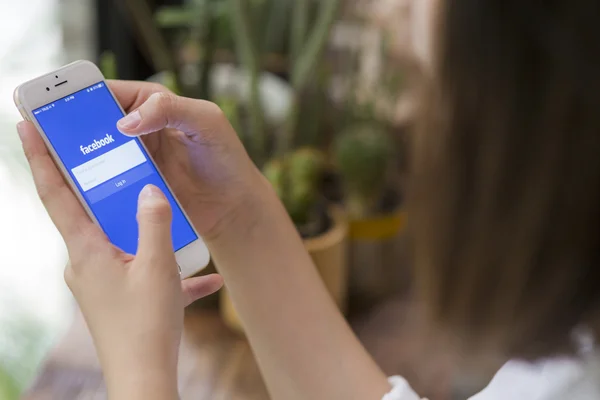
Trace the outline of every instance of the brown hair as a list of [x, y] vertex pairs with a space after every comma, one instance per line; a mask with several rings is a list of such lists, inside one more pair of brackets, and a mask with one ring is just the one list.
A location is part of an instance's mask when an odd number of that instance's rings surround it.
[[600, 77], [600, 1], [446, 0], [438, 16], [435, 67], [427, 89], [413, 155], [410, 211], [415, 247], [418, 290], [426, 302], [431, 320], [455, 334], [474, 351], [493, 349], [507, 356], [532, 358], [572, 351], [572, 330], [583, 325], [600, 334]]

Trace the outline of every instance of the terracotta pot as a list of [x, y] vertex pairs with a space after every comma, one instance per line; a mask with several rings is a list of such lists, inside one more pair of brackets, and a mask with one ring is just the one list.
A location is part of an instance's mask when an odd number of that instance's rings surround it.
[[408, 274], [406, 267], [404, 245], [402, 241], [406, 218], [404, 210], [400, 208], [392, 213], [371, 218], [356, 220], [350, 220], [349, 225], [350, 244], [349, 249], [349, 291], [351, 312], [361, 311], [402, 290], [402, 285], [406, 283]]
[[[348, 287], [347, 282], [347, 249], [348, 223], [342, 211], [334, 208], [331, 212], [333, 224], [330, 230], [320, 236], [304, 240], [305, 246], [322, 278], [325, 285], [342, 312], [346, 311], [347, 291]], [[239, 333], [243, 333], [241, 322], [225, 287], [220, 293], [220, 311], [225, 324]]]

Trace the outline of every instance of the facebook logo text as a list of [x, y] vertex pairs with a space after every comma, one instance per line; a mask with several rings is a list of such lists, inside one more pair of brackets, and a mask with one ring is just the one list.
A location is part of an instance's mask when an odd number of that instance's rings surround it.
[[96, 140], [91, 144], [87, 146], [80, 146], [80, 150], [84, 155], [88, 154], [105, 146], [114, 142], [113, 136], [109, 134], [106, 134], [104, 138], [100, 140]]

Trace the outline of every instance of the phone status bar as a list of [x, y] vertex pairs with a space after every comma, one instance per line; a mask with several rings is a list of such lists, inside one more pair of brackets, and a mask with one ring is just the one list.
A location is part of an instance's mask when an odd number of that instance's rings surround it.
[[87, 91], [88, 93], [98, 89], [100, 89], [104, 87], [104, 83], [100, 82], [102, 83], [97, 84], [86, 89], [86, 93]]
[[85, 89], [83, 89], [78, 92], [65, 97], [52, 103], [46, 105], [33, 111], [34, 115], [37, 115], [44, 112], [52, 110], [56, 105], [56, 103], [61, 102], [69, 102], [75, 100], [77, 96], [84, 92], [89, 93], [102, 88], [106, 85], [102, 82], [99, 83]]

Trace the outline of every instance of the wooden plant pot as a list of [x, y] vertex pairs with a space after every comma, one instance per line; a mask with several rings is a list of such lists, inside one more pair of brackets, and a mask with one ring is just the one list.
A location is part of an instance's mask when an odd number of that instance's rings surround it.
[[[326, 287], [340, 309], [345, 313], [348, 288], [347, 246], [348, 230], [348, 223], [342, 211], [336, 209], [330, 211], [333, 222], [331, 229], [320, 236], [304, 240], [305, 247], [311, 256], [316, 267]], [[243, 328], [230, 296], [224, 287], [220, 293], [220, 313], [226, 325], [236, 332], [243, 334]]]
[[360, 311], [367, 309], [393, 294], [397, 294], [407, 279], [408, 274], [405, 261], [406, 255], [402, 241], [404, 228], [406, 223], [406, 213], [401, 207], [392, 213], [376, 217], [349, 221], [349, 235], [350, 239], [349, 254], [349, 298], [351, 312]]

